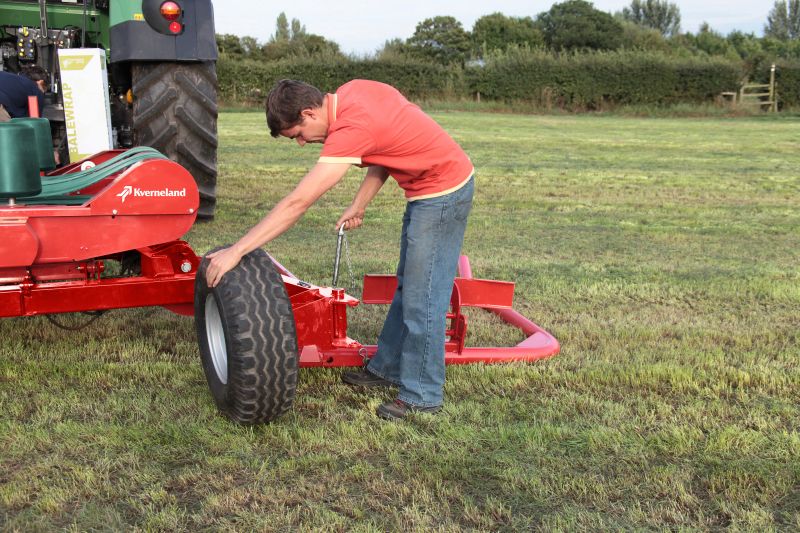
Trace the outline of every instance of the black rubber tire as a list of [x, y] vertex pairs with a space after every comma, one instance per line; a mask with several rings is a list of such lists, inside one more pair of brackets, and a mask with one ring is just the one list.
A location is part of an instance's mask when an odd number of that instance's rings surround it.
[[217, 76], [214, 62], [160, 62], [156, 63], [136, 63], [132, 64], [133, 118], [134, 144], [142, 146], [149, 146], [157, 149], [173, 160], [185, 167], [194, 177], [200, 191], [200, 205], [197, 218], [206, 219], [213, 218], [216, 201], [217, 159], [218, 136], [217, 131]]
[[[259, 249], [245, 256], [236, 267], [224, 275], [217, 287], [208, 289], [205, 276], [208, 260], [204, 257], [196, 276], [194, 297], [195, 325], [203, 367], [214, 400], [221, 412], [234, 421], [245, 424], [268, 423], [288, 410], [292, 405], [297, 386], [299, 357], [295, 321], [284, 283], [275, 265], [266, 253]], [[211, 327], [213, 331], [223, 330], [227, 359], [227, 379], [224, 383], [215, 367], [206, 316], [207, 298], [213, 298], [221, 323]]]

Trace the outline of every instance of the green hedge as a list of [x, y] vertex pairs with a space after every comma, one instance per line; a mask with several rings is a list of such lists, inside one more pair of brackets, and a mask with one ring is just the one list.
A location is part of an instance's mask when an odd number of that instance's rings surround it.
[[265, 63], [222, 60], [217, 65], [222, 100], [260, 102], [274, 82], [283, 78], [301, 79], [326, 91], [332, 91], [350, 79], [358, 78], [382, 81], [393, 85], [412, 99], [445, 99], [472, 98], [478, 93], [486, 100], [535, 102], [542, 105], [571, 109], [594, 109], [623, 104], [663, 104], [712, 102], [722, 91], [736, 91], [743, 76], [741, 64], [721, 59], [677, 58], [642, 52], [620, 52], [556, 55], [538, 51], [518, 50], [490, 59], [482, 66], [446, 67], [418, 61], [336, 60], [318, 60], [308, 59]]
[[[779, 105], [783, 109], [790, 108], [797, 110], [800, 106], [800, 61], [794, 60], [780, 60], [775, 63], [777, 68], [776, 75], [776, 87]], [[770, 78], [770, 63], [764, 62], [756, 71], [752, 73], [750, 81], [753, 83], [768, 83]]]
[[484, 67], [468, 69], [468, 79], [471, 87], [489, 99], [504, 100], [531, 100], [568, 109], [597, 109], [607, 105], [697, 103], [713, 101], [722, 91], [737, 91], [742, 75], [740, 65], [726, 60], [716, 59], [675, 58], [649, 53], [616, 52], [554, 56], [549, 54], [528, 52], [515, 57], [511, 54], [488, 61]]
[[780, 61], [776, 66], [778, 67], [776, 76], [777, 84], [778, 101], [782, 108], [790, 107], [796, 109], [800, 107], [800, 62]]
[[461, 97], [465, 92], [463, 69], [455, 67], [450, 68], [424, 62], [402, 61], [350, 61], [346, 60], [326, 61], [304, 59], [291, 61], [265, 62], [220, 60], [217, 66], [220, 91], [223, 100], [234, 101], [262, 100], [274, 83], [281, 79], [298, 79], [314, 85], [323, 91], [331, 92], [349, 80], [358, 78], [381, 81], [392, 85], [410, 98], [419, 99]]

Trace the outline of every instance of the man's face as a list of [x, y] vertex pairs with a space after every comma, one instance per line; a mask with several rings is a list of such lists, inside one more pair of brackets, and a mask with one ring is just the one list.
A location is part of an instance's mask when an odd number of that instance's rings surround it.
[[295, 140], [301, 147], [308, 143], [324, 143], [327, 136], [328, 125], [320, 110], [310, 109], [306, 109], [301, 114], [301, 123], [280, 132], [280, 135]]

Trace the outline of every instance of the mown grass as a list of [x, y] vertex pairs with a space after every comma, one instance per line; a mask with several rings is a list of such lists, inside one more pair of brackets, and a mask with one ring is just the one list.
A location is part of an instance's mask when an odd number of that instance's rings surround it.
[[[434, 116], [465, 146], [478, 168], [477, 194], [464, 248], [476, 276], [516, 281], [516, 308], [559, 337], [563, 351], [555, 358], [533, 364], [449, 367], [444, 413], [397, 423], [380, 422], [372, 412], [389, 394], [354, 390], [339, 383], [339, 370], [303, 370], [294, 410], [268, 427], [240, 428], [217, 415], [202, 375], [191, 321], [158, 309], [116, 311], [76, 334], [58, 330], [42, 318], [0, 320], [0, 526], [8, 530], [97, 529], [196, 530], [567, 530], [658, 529], [778, 531], [800, 529], [800, 266], [800, 138], [795, 120], [761, 118], [648, 119], [605, 116], [532, 116], [439, 112]], [[187, 237], [199, 253], [236, 238], [292, 187], [316, 158], [318, 150], [268, 138], [261, 112], [221, 115], [219, 213], [214, 223], [198, 224]], [[358, 185], [360, 172], [354, 170], [291, 231], [267, 247], [291, 271], [315, 283], [329, 283], [335, 242], [332, 226]], [[349, 235], [355, 272], [393, 272], [403, 203], [395, 185], [389, 184], [374, 201], [364, 228]], [[521, 334], [482, 312], [470, 312], [470, 344], [507, 345], [518, 342]], [[384, 307], [351, 312], [351, 337], [374, 343]]]
[[[546, 105], [538, 102], [526, 101], [502, 101], [450, 98], [448, 99], [433, 99], [422, 101], [421, 105], [428, 111], [434, 113], [468, 112], [479, 113], [518, 114], [548, 115], [552, 116], [582, 114], [635, 118], [738, 118], [747, 117], [752, 118], [765, 117], [769, 120], [794, 120], [799, 116], [798, 109], [782, 107], [779, 116], [772, 116], [765, 112], [763, 107], [747, 105], [739, 105], [726, 101], [702, 103], [679, 103], [660, 105], [628, 104], [604, 106], [598, 109], [566, 109], [553, 105]], [[246, 101], [227, 101], [222, 103], [224, 113], [240, 113], [263, 112], [264, 106], [263, 101], [255, 99]]]

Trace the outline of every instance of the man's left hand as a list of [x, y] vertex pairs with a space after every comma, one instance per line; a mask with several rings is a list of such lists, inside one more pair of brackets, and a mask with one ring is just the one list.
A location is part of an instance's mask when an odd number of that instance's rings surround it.
[[363, 218], [365, 214], [365, 210], [363, 208], [351, 205], [340, 217], [335, 226], [337, 231], [343, 224], [346, 230], [354, 229], [360, 227], [363, 223]]

